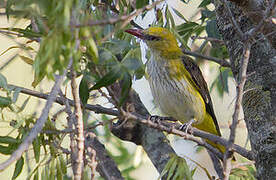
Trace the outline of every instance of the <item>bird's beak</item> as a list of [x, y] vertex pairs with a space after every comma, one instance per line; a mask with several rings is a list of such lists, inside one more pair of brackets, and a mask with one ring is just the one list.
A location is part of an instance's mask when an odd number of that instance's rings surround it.
[[144, 39], [145, 35], [143, 34], [143, 30], [141, 29], [128, 29], [124, 31], [135, 36], [141, 39]]

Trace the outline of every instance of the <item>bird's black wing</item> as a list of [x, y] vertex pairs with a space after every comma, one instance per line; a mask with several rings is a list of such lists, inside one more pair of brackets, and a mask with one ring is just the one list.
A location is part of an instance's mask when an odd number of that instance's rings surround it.
[[201, 95], [205, 103], [206, 109], [206, 110], [211, 116], [213, 120], [216, 127], [216, 129], [219, 135], [221, 136], [221, 134], [217, 120], [214, 112], [212, 103], [210, 95], [208, 89], [207, 84], [203, 77], [202, 73], [198, 66], [191, 58], [187, 56], [183, 56], [182, 59], [182, 61], [186, 69], [190, 74], [193, 82], [197, 89]]

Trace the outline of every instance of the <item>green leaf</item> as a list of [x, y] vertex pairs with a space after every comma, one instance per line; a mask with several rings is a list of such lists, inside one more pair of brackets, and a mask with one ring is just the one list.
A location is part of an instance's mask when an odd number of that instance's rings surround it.
[[203, 23], [207, 17], [209, 19], [214, 19], [216, 15], [215, 12], [215, 10], [211, 11], [207, 9], [203, 9], [201, 12], [201, 17], [200, 19]]
[[168, 175], [167, 179], [171, 179], [171, 178], [174, 174], [177, 166], [178, 166], [176, 159], [175, 158], [172, 164], [169, 168]]
[[7, 80], [5, 76], [3, 76], [0, 72], [0, 88], [2, 88], [6, 90], [8, 89], [7, 87], [8, 83], [7, 85]]
[[123, 104], [128, 96], [132, 83], [132, 81], [131, 77], [129, 73], [125, 72], [123, 75], [122, 84], [121, 99], [120, 97], [119, 106], [121, 106]]
[[172, 7], [173, 10], [176, 15], [186, 22], [188, 22], [188, 20], [176, 9]]
[[97, 46], [92, 36], [91, 35], [90, 29], [88, 28], [81, 28], [80, 31], [80, 38], [85, 40], [83, 40], [82, 39], [81, 44], [86, 46], [87, 50], [86, 51], [91, 58], [94, 63], [98, 63], [98, 58], [99, 56]]
[[203, 0], [198, 7], [198, 8], [205, 7], [210, 4], [211, 4], [211, 0]]
[[175, 160], [173, 157], [171, 157], [165, 166], [160, 175], [158, 179], [158, 180], [162, 178], [166, 173], [167, 175], [167, 171], [168, 172], [170, 167], [171, 167]]
[[184, 46], [187, 46], [187, 43], [189, 39], [193, 33], [196, 33], [197, 35], [202, 32], [204, 28], [203, 27], [203, 26], [197, 23], [193, 22], [187, 22], [182, 24], [178, 26], [177, 27], [177, 31], [180, 36], [182, 41], [181, 41]]
[[0, 96], [0, 108], [4, 108], [7, 107], [12, 104], [12, 101], [10, 97], [6, 97]]
[[212, 20], [207, 21], [206, 30], [206, 31], [208, 35], [208, 37], [216, 38], [217, 39], [221, 39], [221, 36], [219, 32], [216, 24], [216, 20], [214, 19]]
[[50, 165], [49, 169], [50, 167], [50, 171], [49, 174], [50, 172], [49, 179], [51, 180], [55, 180], [56, 170], [55, 161], [54, 157], [50, 162], [50, 163], [49, 167]]
[[57, 169], [56, 174], [56, 179], [58, 180], [62, 180], [63, 174], [60, 166], [60, 162], [57, 158], [56, 161], [56, 171]]
[[12, 137], [8, 136], [0, 136], [0, 143], [7, 144], [16, 144], [20, 142], [16, 139]]
[[86, 75], [84, 75], [80, 83], [79, 88], [79, 93], [80, 99], [83, 105], [86, 105], [89, 98], [89, 92], [90, 92], [89, 90], [88, 83]]
[[136, 2], [136, 8], [138, 9], [143, 7], [147, 5], [148, 3], [149, 5], [149, 0], [139, 0], [137, 1]]
[[10, 155], [13, 151], [14, 150], [10, 147], [8, 147], [0, 145], [0, 153], [6, 155]]
[[34, 61], [34, 60], [30, 58], [25, 56], [19, 55], [19, 56], [23, 61], [29, 65], [33, 65]]
[[131, 47], [128, 41], [115, 39], [111, 39], [113, 40], [108, 41], [103, 44], [105, 48], [109, 50], [111, 53], [116, 55], [117, 54], [122, 54], [124, 50], [125, 51], [128, 51]]
[[37, 170], [33, 178], [33, 180], [39, 180], [39, 174], [38, 170]]
[[229, 93], [228, 80], [229, 77], [232, 77], [232, 74], [229, 68], [222, 68], [221, 67], [220, 72], [211, 85], [210, 90], [211, 91], [216, 87], [217, 90], [220, 97], [223, 97], [224, 93]]
[[40, 141], [40, 137], [36, 137], [38, 138], [35, 138], [32, 144], [33, 146], [34, 156], [37, 164], [38, 162], [39, 164], [40, 156], [40, 143], [41, 145]]
[[15, 88], [13, 91], [13, 96], [12, 101], [14, 104], [17, 100], [20, 92], [21, 92], [22, 88]]
[[171, 26], [169, 27], [174, 28], [175, 28], [175, 24], [173, 16], [168, 8], [167, 11], [168, 9], [167, 13], [166, 13], [169, 20]]
[[121, 68], [115, 68], [118, 66], [114, 67], [113, 67], [111, 71], [108, 73], [95, 84], [90, 90], [93, 90], [100, 89], [100, 88], [108, 86], [114, 83], [115, 81], [119, 79], [121, 74], [120, 69]]
[[20, 174], [22, 171], [24, 163], [24, 159], [22, 156], [16, 163], [14, 172], [12, 178], [12, 179], [16, 179]]
[[92, 39], [94, 38], [91, 38], [87, 40], [87, 52], [90, 53], [88, 54], [92, 56], [92, 59], [94, 63], [98, 63], [98, 55], [99, 57], [98, 52], [97, 46], [94, 40]]
[[13, 28], [0, 28], [0, 30], [4, 30], [9, 31], [20, 33], [21, 36], [24, 37], [30, 38], [32, 39], [37, 37], [41, 37], [42, 35], [42, 34], [35, 32], [30, 29]]
[[194, 22], [188, 22], [184, 23], [178, 26], [177, 29], [180, 35], [184, 35], [184, 34], [193, 30], [193, 28], [194, 30], [196, 26], [199, 26], [199, 24]]
[[67, 166], [65, 161], [62, 155], [59, 156], [60, 166], [61, 170], [63, 174], [66, 174], [67, 172]]
[[126, 67], [129, 72], [134, 72], [138, 69], [143, 65], [141, 61], [137, 58], [125, 58], [124, 60], [123, 58], [122, 64], [125, 68]]
[[99, 57], [99, 61], [101, 65], [104, 65], [113, 66], [118, 64], [118, 61], [116, 57], [109, 49], [105, 48], [100, 48], [99, 53], [100, 54]]
[[30, 95], [29, 97], [24, 100], [23, 104], [22, 104], [17, 112], [18, 113], [24, 110], [27, 104], [31, 97]]
[[39, 180], [39, 171], [37, 170], [33, 178], [33, 180]]

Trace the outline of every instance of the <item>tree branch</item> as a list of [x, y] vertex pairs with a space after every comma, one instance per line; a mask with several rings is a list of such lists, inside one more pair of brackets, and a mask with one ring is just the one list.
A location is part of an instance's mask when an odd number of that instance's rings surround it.
[[[107, 180], [111, 180], [115, 179], [118, 180], [122, 180], [124, 179], [121, 174], [116, 164], [113, 159], [109, 156], [104, 146], [104, 145], [101, 144], [93, 133], [90, 132], [86, 134], [85, 143], [85, 149], [92, 149], [96, 151], [96, 155], [98, 159], [97, 158], [98, 163], [96, 168], [97, 170], [103, 178]], [[91, 156], [89, 153], [88, 151], [88, 155]]]
[[223, 59], [215, 58], [217, 57], [206, 56], [202, 54], [194, 52], [189, 51], [185, 49], [182, 49], [182, 52], [185, 54], [200, 58], [202, 58], [210, 61], [217, 62], [215, 63], [219, 64], [224, 67], [231, 67], [230, 64], [230, 63]]
[[[264, 34], [269, 34], [275, 30], [276, 29], [276, 25], [273, 21], [271, 17], [274, 13], [275, 16], [275, 0], [268, 1], [252, 0], [228, 0], [233, 2], [236, 4], [241, 8], [243, 12], [256, 26], [255, 28], [258, 29], [254, 32], [259, 32], [259, 30]], [[267, 38], [270, 42], [272, 46], [276, 49], [276, 36], [268, 36]]]
[[[115, 110], [111, 108], [106, 108], [99, 105], [93, 105], [87, 104], [86, 106], [85, 104], [85, 109], [92, 111], [98, 114], [102, 113], [103, 114], [111, 115], [116, 116], [120, 116], [119, 111]], [[33, 96], [39, 98], [47, 100], [49, 96], [49, 94], [41, 93], [37, 91], [32, 90], [22, 87], [14, 85], [9, 84], [8, 87], [8, 88], [12, 90], [19, 89], [21, 93]], [[65, 105], [65, 103], [62, 97], [56, 97], [55, 100], [55, 102], [61, 105]], [[66, 98], [67, 97], [65, 97], [68, 102], [70, 106], [74, 106], [74, 101]]]
[[80, 99], [77, 85], [76, 80], [76, 72], [75, 72], [73, 67], [71, 67], [71, 76], [72, 74], [71, 83], [72, 93], [74, 101], [74, 106], [75, 110], [74, 114], [76, 118], [76, 122], [75, 127], [77, 131], [77, 150], [78, 148], [77, 154], [76, 165], [74, 169], [75, 169], [74, 174], [74, 179], [79, 180], [83, 179], [82, 178], [83, 169], [84, 165], [83, 159], [84, 153], [84, 133], [83, 128], [84, 130], [83, 122], [83, 118]]
[[[127, 117], [126, 118], [130, 119], [135, 120], [152, 128], [160, 130], [165, 131], [170, 134], [174, 134], [184, 138], [185, 139], [193, 141], [209, 149], [210, 150], [219, 157], [221, 157], [221, 155], [219, 151], [211, 146], [211, 147], [206, 143], [198, 142], [200, 141], [193, 136], [194, 135], [205, 139], [208, 139], [216, 143], [220, 144], [227, 147], [228, 141], [223, 138], [197, 129], [193, 127], [188, 127], [188, 132], [192, 133], [193, 135], [191, 135], [179, 130], [179, 129], [181, 125], [177, 123], [163, 122], [160, 123], [162, 124], [155, 123], [145, 118], [133, 113], [125, 112], [122, 114]], [[254, 155], [249, 151], [245, 149], [238, 145], [234, 144], [233, 147], [233, 151], [234, 151], [245, 157], [250, 160], [254, 160]]]
[[232, 123], [230, 127], [230, 135], [229, 139], [228, 144], [226, 147], [226, 151], [224, 155], [224, 180], [228, 180], [230, 175], [231, 169], [231, 163], [233, 155], [232, 148], [234, 143], [235, 137], [236, 128], [239, 122], [238, 117], [242, 108], [242, 102], [244, 87], [246, 80], [246, 75], [250, 54], [251, 45], [249, 42], [245, 42], [243, 50], [243, 57], [241, 60], [241, 65], [242, 63], [240, 70], [238, 82], [239, 82], [237, 88], [236, 87], [237, 95], [233, 117]]
[[49, 111], [52, 106], [53, 102], [54, 102], [57, 95], [62, 81], [65, 76], [66, 73], [68, 68], [71, 66], [72, 62], [73, 61], [70, 61], [68, 67], [64, 72], [64, 74], [60, 76], [56, 76], [55, 84], [54, 85], [47, 99], [47, 101], [45, 107], [44, 107], [40, 116], [28, 135], [20, 145], [12, 154], [9, 158], [9, 159], [4, 162], [0, 164], [0, 171], [4, 170], [6, 168], [12, 163], [17, 160], [22, 156], [23, 152], [27, 150], [29, 146], [32, 142], [37, 136], [41, 131], [48, 117]]

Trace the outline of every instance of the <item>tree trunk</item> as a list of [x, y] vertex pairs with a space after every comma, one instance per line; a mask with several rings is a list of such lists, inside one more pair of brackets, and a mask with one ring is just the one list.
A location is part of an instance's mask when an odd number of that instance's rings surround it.
[[[263, 180], [274, 179], [276, 176], [276, 52], [267, 39], [265, 39], [263, 34], [259, 34], [256, 39], [256, 42], [252, 45], [247, 73], [247, 81], [245, 87], [243, 102], [244, 118], [248, 131], [251, 147], [255, 155], [255, 164], [257, 171], [257, 179], [265, 179]], [[230, 17], [223, 5], [216, 1], [215, 5], [216, 7], [217, 25], [229, 51], [233, 74], [236, 79], [238, 79], [238, 73], [241, 62], [243, 45], [229, 18]], [[250, 20], [243, 14], [241, 9], [232, 3], [230, 5], [233, 14], [242, 31], [245, 32], [254, 27]]]

